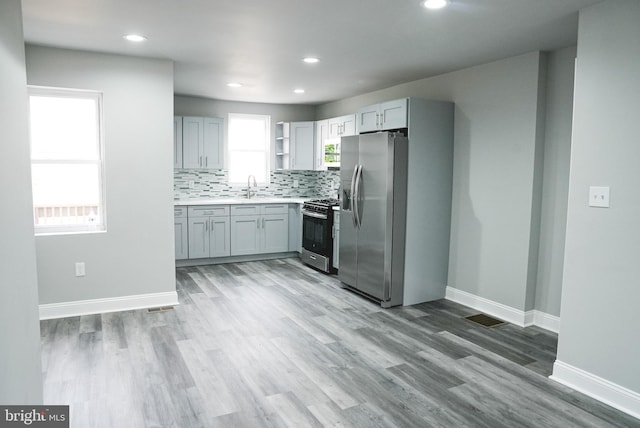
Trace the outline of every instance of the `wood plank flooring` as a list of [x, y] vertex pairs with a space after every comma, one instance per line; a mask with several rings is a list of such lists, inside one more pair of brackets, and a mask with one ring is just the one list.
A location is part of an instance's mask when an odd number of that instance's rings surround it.
[[463, 318], [477, 312], [446, 300], [408, 307], [385, 309], [342, 288], [336, 277], [319, 273], [293, 259], [267, 261], [177, 269], [177, 287], [181, 304], [173, 310], [152, 313], [143, 310], [42, 321], [41, 325], [46, 404], [71, 404], [71, 427], [492, 427], [640, 427], [639, 421], [548, 379], [555, 356], [557, 336], [537, 328], [520, 328], [509, 324], [488, 329]]

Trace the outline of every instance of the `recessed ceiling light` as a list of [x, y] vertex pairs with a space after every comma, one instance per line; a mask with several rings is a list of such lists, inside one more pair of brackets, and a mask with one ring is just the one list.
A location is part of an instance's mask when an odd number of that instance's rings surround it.
[[302, 60], [306, 63], [312, 64], [320, 62], [319, 61], [319, 59], [315, 57], [306, 57]]
[[127, 40], [133, 42], [142, 42], [147, 40], [147, 37], [141, 35], [133, 34], [129, 34], [124, 36], [123, 37]]
[[423, 2], [423, 6], [429, 9], [439, 9], [443, 8], [448, 4], [447, 0], [426, 0]]
[[242, 87], [242, 84], [235, 82], [231, 82], [226, 85], [229, 87], [234, 88], [238, 88]]
[[294, 89], [294, 93], [298, 94], [302, 94], [305, 93], [305, 90], [303, 89], [298, 88], [300, 89]]

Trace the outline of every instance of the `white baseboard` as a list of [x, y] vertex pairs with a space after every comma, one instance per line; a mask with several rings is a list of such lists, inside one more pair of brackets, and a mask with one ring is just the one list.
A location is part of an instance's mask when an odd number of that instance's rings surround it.
[[156, 293], [108, 298], [86, 300], [39, 305], [39, 311], [41, 320], [102, 313], [151, 308], [157, 307], [179, 305], [177, 292], [173, 291], [172, 292]]
[[578, 368], [562, 362], [556, 359], [553, 369], [553, 373], [549, 378], [606, 404], [632, 416], [640, 419], [640, 394]]
[[559, 331], [559, 317], [554, 316], [537, 310], [526, 311], [522, 311], [494, 301], [460, 290], [450, 287], [446, 287], [446, 299], [453, 301], [480, 311], [513, 324], [523, 327], [534, 325], [556, 333]]
[[534, 310], [533, 319], [533, 325], [535, 325], [546, 330], [551, 331], [555, 333], [559, 333], [560, 325], [560, 317], [556, 316], [536, 310]]

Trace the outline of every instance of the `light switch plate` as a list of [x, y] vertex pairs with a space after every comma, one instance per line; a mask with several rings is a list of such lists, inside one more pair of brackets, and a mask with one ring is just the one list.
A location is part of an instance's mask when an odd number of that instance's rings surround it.
[[82, 277], [86, 275], [85, 267], [85, 263], [83, 262], [76, 262], [75, 265], [75, 276], [78, 277]]
[[589, 207], [601, 207], [608, 208], [610, 205], [610, 188], [607, 186], [590, 186], [589, 191]]
[[299, 186], [299, 181], [297, 180], [293, 180], [293, 188], [298, 188]]

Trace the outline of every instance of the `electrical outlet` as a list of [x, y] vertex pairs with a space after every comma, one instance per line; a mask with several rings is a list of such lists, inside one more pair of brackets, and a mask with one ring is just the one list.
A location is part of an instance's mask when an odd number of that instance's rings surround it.
[[299, 186], [299, 181], [297, 180], [293, 180], [293, 188], [298, 188]]
[[85, 263], [83, 262], [76, 262], [75, 265], [75, 276], [78, 277], [82, 277], [86, 275], [85, 267]]
[[591, 186], [589, 189], [589, 207], [600, 207], [607, 208], [611, 205], [609, 204], [610, 192], [610, 188], [607, 186]]
[[190, 180], [188, 184], [189, 189], [193, 189], [195, 186], [195, 182], [194, 180]]

